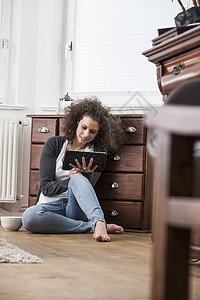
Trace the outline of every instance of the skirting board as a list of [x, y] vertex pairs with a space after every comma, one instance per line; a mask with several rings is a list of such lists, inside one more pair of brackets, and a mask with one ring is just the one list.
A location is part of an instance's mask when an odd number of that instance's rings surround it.
[[5, 209], [0, 208], [0, 216], [11, 215], [11, 212]]

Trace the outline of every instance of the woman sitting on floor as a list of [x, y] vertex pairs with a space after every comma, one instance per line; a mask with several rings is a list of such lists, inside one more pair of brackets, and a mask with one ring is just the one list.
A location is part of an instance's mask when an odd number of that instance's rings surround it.
[[64, 125], [65, 136], [55, 136], [48, 139], [43, 148], [40, 161], [40, 185], [36, 205], [28, 208], [24, 213], [22, 217], [23, 226], [28, 230], [37, 233], [93, 233], [94, 240], [107, 242], [110, 241], [109, 233], [123, 233], [123, 227], [113, 224], [106, 224], [103, 212], [93, 188], [101, 173], [95, 172], [96, 166], [92, 166], [92, 159], [87, 166], [84, 157], [81, 162], [76, 161], [76, 165], [73, 165], [71, 170], [63, 170], [62, 165], [66, 149], [70, 150], [93, 151], [106, 151], [110, 157], [117, 151], [124, 138], [124, 132], [121, 126], [119, 118], [112, 116], [108, 108], [104, 107], [97, 98], [93, 98], [89, 99], [85, 99], [76, 101], [66, 108], [65, 127]]

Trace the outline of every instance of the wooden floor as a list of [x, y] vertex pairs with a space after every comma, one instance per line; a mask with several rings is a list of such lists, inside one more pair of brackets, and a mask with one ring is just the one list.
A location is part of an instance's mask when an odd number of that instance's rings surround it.
[[[152, 271], [151, 264], [152, 248], [151, 235], [138, 233], [125, 233], [122, 235], [111, 235], [112, 242], [108, 243], [104, 243], [96, 242], [92, 239], [92, 235], [84, 234], [71, 235], [67, 234], [59, 235], [50, 235], [32, 234], [22, 229], [18, 232], [4, 232], [0, 226], [0, 237], [5, 239], [9, 242], [14, 244], [26, 251], [38, 256], [43, 260], [44, 264], [0, 264], [0, 300], [12, 300], [16, 299], [25, 300], [52, 300], [98, 300], [146, 300], [150, 299], [151, 289], [151, 277]], [[200, 263], [191, 266], [191, 300], [200, 300]]]

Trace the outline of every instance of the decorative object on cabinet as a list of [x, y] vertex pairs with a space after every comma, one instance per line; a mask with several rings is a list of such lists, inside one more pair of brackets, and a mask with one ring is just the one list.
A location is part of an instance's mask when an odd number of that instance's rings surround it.
[[[144, 116], [142, 114], [138, 115], [120, 115], [125, 131], [129, 132], [129, 138], [126, 145], [123, 145], [113, 159], [107, 163], [104, 171], [101, 175], [95, 187], [96, 192], [99, 199], [106, 218], [106, 222], [114, 222], [121, 225], [127, 230], [131, 230], [147, 232], [150, 231], [151, 225], [152, 176], [151, 175], [152, 170], [151, 163], [148, 157], [146, 149], [147, 130], [144, 125], [143, 120]], [[62, 135], [62, 115], [29, 115], [28, 117], [32, 118], [31, 150], [30, 169], [29, 200], [29, 206], [34, 205], [39, 186], [39, 162], [42, 149], [45, 142], [49, 137], [56, 135]]]
[[72, 102], [74, 100], [69, 96], [68, 92], [67, 94], [59, 99], [59, 104], [60, 108], [64, 114], [65, 107], [69, 106]]
[[[177, 0], [181, 7], [182, 11], [174, 18], [176, 26], [187, 26], [194, 23], [200, 22], [200, 0], [192, 0], [193, 6], [193, 7], [186, 9], [181, 0]], [[173, 3], [173, 0], [172, 1]]]
[[[186, 80], [194, 78], [200, 78], [200, 25], [176, 36], [164, 41], [148, 50], [142, 53], [147, 57], [149, 61], [155, 64], [157, 69], [157, 79], [159, 88], [163, 96], [164, 101], [169, 93]], [[200, 250], [200, 230], [197, 228], [195, 228], [192, 233], [191, 243], [191, 247], [193, 254], [197, 253], [199, 256]]]

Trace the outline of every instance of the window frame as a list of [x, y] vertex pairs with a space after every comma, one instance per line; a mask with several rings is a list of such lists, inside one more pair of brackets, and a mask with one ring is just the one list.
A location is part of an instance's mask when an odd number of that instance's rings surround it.
[[0, 13], [1, 17], [0, 30], [0, 104], [7, 104], [8, 88], [8, 82], [9, 62], [9, 56], [10, 36], [10, 32], [11, 12], [12, 0], [0, 0]]

